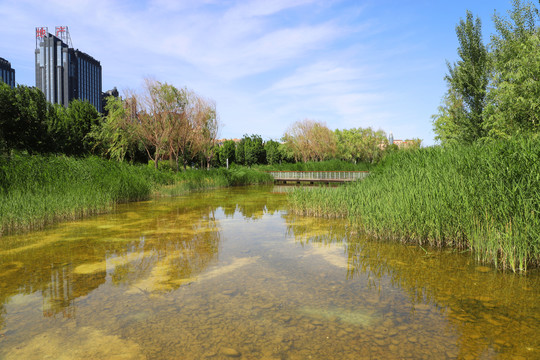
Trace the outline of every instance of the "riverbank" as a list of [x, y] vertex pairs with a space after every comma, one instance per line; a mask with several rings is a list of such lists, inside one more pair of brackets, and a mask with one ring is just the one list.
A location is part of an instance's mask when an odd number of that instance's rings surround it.
[[379, 237], [413, 243], [423, 246], [450, 247], [463, 250], [472, 250], [477, 259], [501, 268], [521, 272], [540, 265], [540, 140], [536, 138], [521, 138], [508, 141], [494, 141], [488, 144], [445, 148], [437, 147], [395, 153], [390, 156], [363, 181], [338, 188], [321, 188], [308, 191], [297, 189], [288, 196], [293, 212], [309, 215], [346, 217], [362, 231]]
[[226, 186], [266, 183], [272, 181], [270, 176], [253, 170], [243, 168], [207, 170], [193, 170], [177, 173], [156, 170], [151, 167], [101, 159], [97, 157], [75, 158], [65, 156], [15, 155], [9, 158], [0, 158], [0, 235], [16, 232], [39, 229], [50, 223], [74, 219], [112, 210], [117, 203], [147, 199], [153, 195], [174, 195], [193, 190]]

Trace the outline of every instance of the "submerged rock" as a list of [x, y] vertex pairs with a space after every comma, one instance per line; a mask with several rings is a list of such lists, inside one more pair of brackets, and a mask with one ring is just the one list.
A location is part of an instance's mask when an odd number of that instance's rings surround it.
[[379, 316], [366, 309], [359, 309], [354, 311], [338, 308], [333, 308], [325, 309], [309, 307], [303, 307], [298, 311], [302, 314], [315, 319], [315, 321], [319, 321], [323, 319], [332, 322], [338, 320], [351, 325], [367, 327], [372, 325], [380, 320]]
[[225, 347], [221, 349], [221, 354], [224, 355], [228, 357], [240, 357], [241, 355], [241, 354], [237, 349]]

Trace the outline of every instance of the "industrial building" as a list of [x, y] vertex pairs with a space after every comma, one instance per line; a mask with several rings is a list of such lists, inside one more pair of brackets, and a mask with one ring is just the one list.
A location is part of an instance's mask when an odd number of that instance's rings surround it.
[[60, 104], [67, 107], [70, 101], [74, 99], [88, 100], [99, 112], [103, 112], [101, 99], [102, 79], [102, 71], [100, 62], [84, 52], [72, 48], [68, 27], [55, 27], [55, 35], [50, 34], [46, 27], [36, 28], [36, 42], [35, 59], [36, 85], [45, 95], [48, 102]]
[[10, 62], [0, 57], [0, 80], [9, 85], [13, 88], [14, 86], [15, 88], [15, 71], [11, 66]]

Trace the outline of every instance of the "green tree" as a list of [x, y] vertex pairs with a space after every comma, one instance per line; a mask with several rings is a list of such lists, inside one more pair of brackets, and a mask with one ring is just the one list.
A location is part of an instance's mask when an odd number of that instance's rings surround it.
[[229, 165], [235, 162], [236, 143], [232, 140], [226, 140], [221, 146], [219, 151], [219, 155], [220, 165], [224, 167], [227, 165], [227, 160], [228, 158], [228, 163]]
[[265, 141], [264, 148], [266, 155], [266, 163], [271, 165], [280, 163], [282, 161], [283, 157], [282, 152], [281, 154], [280, 143], [274, 140], [270, 140], [266, 142]]
[[471, 143], [485, 136], [483, 121], [483, 112], [485, 104], [487, 89], [491, 67], [488, 49], [483, 43], [481, 29], [481, 22], [479, 18], [474, 19], [471, 12], [467, 11], [465, 20], [461, 19], [459, 25], [456, 26], [456, 32], [459, 44], [458, 51], [459, 60], [453, 64], [447, 63], [449, 73], [444, 77], [448, 85], [448, 91], [437, 115], [434, 115], [434, 131], [443, 144], [447, 140], [455, 140], [461, 143]]
[[90, 135], [94, 140], [94, 148], [98, 147], [104, 156], [119, 161], [123, 161], [127, 158], [133, 161], [136, 157], [139, 150], [138, 141], [134, 133], [133, 125], [127, 113], [125, 102], [118, 98], [111, 96], [106, 99], [105, 110], [107, 114], [103, 120], [101, 126], [95, 126]]
[[0, 152], [6, 151], [14, 145], [12, 143], [8, 144], [8, 136], [12, 135], [13, 122], [15, 121], [17, 112], [15, 93], [12, 88], [8, 85], [1, 81], [0, 82]]
[[493, 19], [497, 33], [491, 37], [491, 47], [493, 51], [494, 67], [492, 83], [493, 87], [489, 94], [489, 102], [486, 108], [486, 122], [485, 127], [490, 137], [497, 138], [507, 138], [519, 132], [538, 132], [540, 124], [540, 30], [538, 25], [539, 17], [537, 8], [530, 2], [523, 2], [519, 0], [513, 0], [513, 7], [509, 12], [509, 18], [504, 18], [496, 14]]
[[246, 134], [241, 140], [239, 145], [237, 148], [237, 160], [240, 160], [239, 156], [238, 148], [240, 148], [240, 156], [243, 156], [243, 162], [238, 163], [247, 166], [251, 166], [255, 164], [265, 164], [266, 158], [263, 143], [261, 136], [253, 134], [254, 135], [249, 136]]
[[240, 165], [244, 165], [245, 161], [245, 146], [246, 138], [246, 134], [236, 145], [235, 158], [235, 162]]
[[82, 155], [90, 153], [94, 146], [94, 142], [91, 136], [88, 136], [92, 129], [100, 126], [101, 119], [100, 115], [94, 106], [87, 101], [76, 99], [71, 101], [66, 110], [65, 122], [64, 124], [66, 132], [66, 141], [64, 145], [64, 153], [70, 155]]
[[381, 130], [375, 131], [371, 128], [354, 128], [352, 129], [336, 130], [335, 133], [337, 141], [338, 156], [344, 160], [354, 162], [374, 162], [379, 160], [382, 156], [384, 149], [388, 144], [388, 141], [385, 132]]
[[51, 151], [51, 143], [48, 135], [47, 126], [49, 115], [53, 110], [52, 105], [46, 101], [44, 94], [38, 89], [25, 86], [19, 85], [12, 89], [4, 83], [0, 83], [0, 135], [3, 139], [2, 142], [5, 150], [19, 150], [26, 151], [30, 153]]

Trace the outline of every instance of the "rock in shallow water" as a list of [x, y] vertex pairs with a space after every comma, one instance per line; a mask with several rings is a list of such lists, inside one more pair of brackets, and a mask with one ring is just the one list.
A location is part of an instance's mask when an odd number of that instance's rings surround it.
[[221, 349], [221, 354], [224, 355], [228, 357], [240, 357], [241, 355], [241, 354], [237, 349], [225, 347]]

